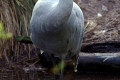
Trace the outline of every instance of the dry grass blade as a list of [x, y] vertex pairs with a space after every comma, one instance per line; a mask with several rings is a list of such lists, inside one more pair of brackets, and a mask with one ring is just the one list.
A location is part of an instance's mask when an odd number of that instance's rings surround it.
[[28, 36], [30, 34], [29, 27], [29, 23], [31, 15], [32, 10], [35, 3], [35, 1], [31, 0], [0, 0], [0, 19], [5, 25], [5, 31], [7, 32], [11, 32], [13, 34], [13, 38], [12, 38], [8, 40], [0, 40], [0, 47], [1, 53], [8, 63], [10, 62], [8, 61], [19, 61], [19, 57], [21, 60], [21, 55], [25, 55], [25, 57], [30, 58], [32, 53], [33, 46], [29, 45], [21, 44], [15, 40], [15, 37], [19, 35], [26, 36]]

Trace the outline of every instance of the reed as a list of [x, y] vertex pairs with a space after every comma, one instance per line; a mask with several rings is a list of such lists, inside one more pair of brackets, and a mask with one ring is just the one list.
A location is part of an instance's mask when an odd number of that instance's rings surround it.
[[20, 35], [24, 36], [28, 36], [30, 35], [29, 24], [31, 16], [32, 10], [36, 1], [37, 0], [0, 0], [0, 21], [2, 21], [4, 25], [5, 31], [5, 32], [9, 32], [12, 33], [13, 37], [9, 39], [0, 39], [0, 48], [1, 56], [2, 56], [1, 58], [6, 60], [8, 64], [9, 63], [11, 62], [9, 61], [18, 61], [21, 56], [22, 55], [26, 55], [24, 56], [28, 58], [32, 57], [30, 56], [32, 52], [31, 52], [33, 48], [33, 46], [28, 44], [29, 45], [25, 44], [22, 44], [16, 41], [16, 36]]

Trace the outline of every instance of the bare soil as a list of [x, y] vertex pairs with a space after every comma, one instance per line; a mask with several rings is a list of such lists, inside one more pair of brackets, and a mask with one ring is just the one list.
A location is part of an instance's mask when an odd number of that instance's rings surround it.
[[[85, 18], [86, 30], [85, 28], [84, 42], [90, 43], [94, 42], [98, 42], [113, 41], [119, 41], [120, 39], [120, 0], [79, 0], [78, 4], [79, 4], [84, 13]], [[90, 25], [87, 25], [88, 24]]]

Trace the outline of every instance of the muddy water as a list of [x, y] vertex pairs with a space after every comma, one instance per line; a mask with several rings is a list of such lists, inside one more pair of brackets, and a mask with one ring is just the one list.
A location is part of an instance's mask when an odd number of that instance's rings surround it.
[[[19, 70], [14, 71], [10, 70], [5, 70], [7, 71], [0, 71], [0, 80], [59, 80], [54, 78], [56, 77], [52, 74], [47, 72], [43, 72], [39, 71], [39, 72], [34, 71], [30, 72], [19, 71]], [[66, 71], [64, 74], [64, 80], [120, 80], [120, 75], [118, 74], [110, 74], [106, 73], [108, 74], [100, 73], [85, 73], [81, 72], [75, 73], [71, 71]]]

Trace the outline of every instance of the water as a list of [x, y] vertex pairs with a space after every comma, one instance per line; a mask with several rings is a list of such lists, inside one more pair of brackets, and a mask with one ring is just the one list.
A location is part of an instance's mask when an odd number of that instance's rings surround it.
[[[10, 70], [3, 70], [5, 71], [0, 71], [0, 80], [57, 80], [59, 79], [55, 79], [54, 74], [48, 71], [43, 72], [41, 71], [37, 71], [39, 72], [35, 71], [27, 72], [27, 73], [21, 70], [14, 70], [16, 71]], [[72, 70], [66, 70], [68, 71], [64, 72], [63, 79], [66, 80], [120, 80], [120, 76], [116, 74], [117, 75], [110, 74], [96, 73], [90, 73], [78, 72], [76, 73]]]

